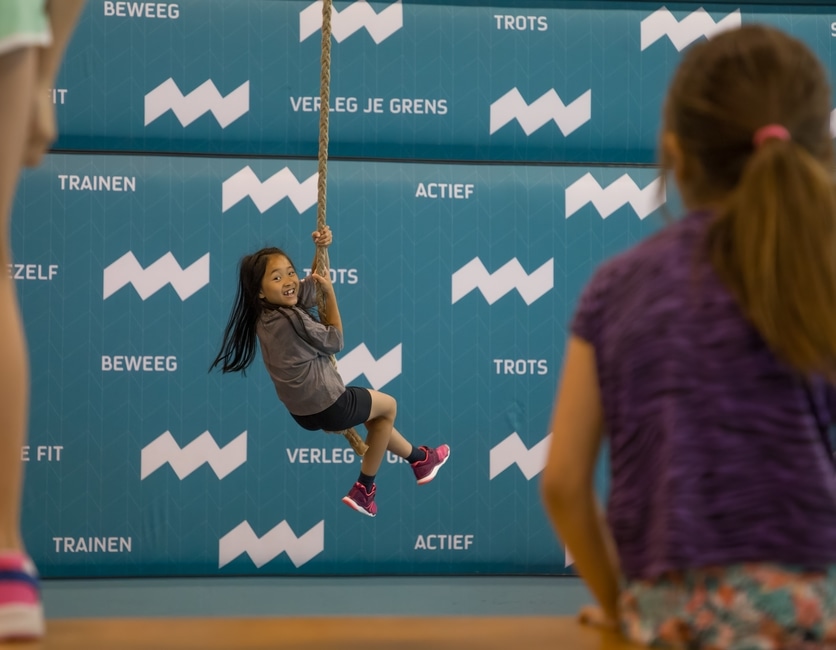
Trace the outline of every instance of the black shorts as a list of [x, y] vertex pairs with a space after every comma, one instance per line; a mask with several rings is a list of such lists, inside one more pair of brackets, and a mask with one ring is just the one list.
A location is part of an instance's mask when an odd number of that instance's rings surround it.
[[306, 430], [315, 431], [319, 430], [336, 432], [345, 430], [368, 421], [371, 410], [371, 394], [367, 388], [349, 386], [333, 405], [316, 414], [301, 416], [291, 414], [295, 421]]

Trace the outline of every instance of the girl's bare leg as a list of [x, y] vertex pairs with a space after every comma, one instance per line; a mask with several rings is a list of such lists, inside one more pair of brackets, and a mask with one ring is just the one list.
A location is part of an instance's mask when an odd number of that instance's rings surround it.
[[[365, 424], [368, 434], [366, 438], [366, 443], [369, 447], [361, 462], [361, 472], [369, 476], [376, 476], [384, 456], [391, 443], [397, 409], [396, 400], [390, 396], [371, 389], [372, 405], [369, 419]], [[398, 438], [402, 440], [402, 436], [397, 434]]]
[[412, 451], [413, 445], [400, 434], [397, 430], [393, 427], [387, 450], [401, 458], [406, 458]]

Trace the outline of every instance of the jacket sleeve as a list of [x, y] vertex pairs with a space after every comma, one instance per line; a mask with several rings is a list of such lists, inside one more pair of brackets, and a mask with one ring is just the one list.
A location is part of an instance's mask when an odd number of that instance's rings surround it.
[[328, 355], [339, 353], [343, 348], [344, 344], [343, 333], [335, 327], [317, 322], [307, 316], [303, 316], [303, 322], [307, 333], [311, 340], [309, 342], [312, 346], [322, 353]]
[[315, 306], [316, 302], [316, 282], [309, 276], [300, 280], [300, 283], [298, 299], [298, 304], [305, 309], [308, 309]]

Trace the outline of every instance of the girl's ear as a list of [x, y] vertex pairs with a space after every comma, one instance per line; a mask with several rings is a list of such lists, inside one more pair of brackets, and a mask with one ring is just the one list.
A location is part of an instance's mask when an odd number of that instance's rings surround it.
[[679, 186], [681, 191], [685, 188], [691, 187], [702, 178], [702, 172], [697, 162], [693, 159], [686, 155], [682, 148], [680, 140], [677, 135], [671, 132], [665, 132], [662, 138], [662, 143], [663, 155], [669, 167], [673, 170], [676, 181]]
[[673, 171], [677, 183], [681, 184], [685, 176], [685, 162], [680, 143], [678, 138], [673, 132], [667, 131], [663, 133], [661, 142], [663, 159], [668, 167]]

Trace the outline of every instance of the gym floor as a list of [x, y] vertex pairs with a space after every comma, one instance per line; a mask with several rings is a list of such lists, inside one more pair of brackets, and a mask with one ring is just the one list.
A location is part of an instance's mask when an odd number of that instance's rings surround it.
[[573, 616], [580, 606], [591, 602], [591, 596], [579, 578], [571, 577], [524, 577], [469, 576], [461, 577], [257, 577], [61, 580], [43, 580], [43, 594], [47, 617], [51, 619], [84, 618], [189, 617], [317, 617], [362, 616]]

